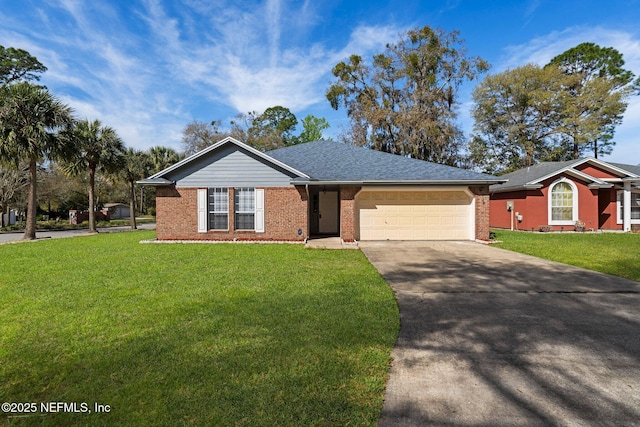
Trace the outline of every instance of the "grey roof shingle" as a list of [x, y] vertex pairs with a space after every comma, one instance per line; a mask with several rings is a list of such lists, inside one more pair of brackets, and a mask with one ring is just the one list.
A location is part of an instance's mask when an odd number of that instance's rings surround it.
[[609, 164], [633, 173], [637, 175], [640, 175], [640, 165], [630, 165], [626, 164], [616, 163], [609, 162]]
[[[490, 185], [490, 191], [503, 191], [521, 189], [526, 185], [539, 179], [572, 166], [574, 164], [582, 163], [585, 159], [574, 160], [555, 162], [543, 162], [536, 165], [525, 168], [500, 176], [500, 177], [508, 180], [506, 183]], [[623, 164], [600, 161], [624, 170], [633, 174], [640, 175], [640, 166], [636, 166]]]
[[499, 176], [502, 178], [508, 180], [506, 183], [500, 184], [495, 184], [490, 187], [491, 192], [500, 189], [522, 188], [526, 184], [564, 168], [576, 162], [572, 159], [571, 161], [555, 162], [543, 162], [536, 165], [525, 168]]
[[366, 148], [330, 141], [316, 141], [269, 151], [267, 155], [296, 169], [308, 175], [314, 180], [344, 182], [395, 182], [410, 181], [443, 183], [464, 182], [468, 181], [489, 183], [503, 181], [497, 177], [462, 169], [377, 151]]

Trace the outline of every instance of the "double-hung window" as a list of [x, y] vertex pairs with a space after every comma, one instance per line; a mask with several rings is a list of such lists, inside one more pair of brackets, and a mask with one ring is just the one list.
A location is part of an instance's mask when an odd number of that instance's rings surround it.
[[227, 188], [208, 188], [208, 203], [209, 225], [209, 229], [216, 230], [228, 230], [228, 201], [229, 201]]
[[255, 201], [254, 188], [243, 188], [234, 188], [235, 198], [235, 230], [255, 230]]
[[[640, 193], [631, 193], [631, 204], [630, 209], [631, 215], [630, 220], [632, 224], [640, 224]], [[617, 203], [618, 207], [617, 211], [617, 221], [620, 225], [623, 223], [624, 213], [624, 195], [622, 191], [617, 192]]]

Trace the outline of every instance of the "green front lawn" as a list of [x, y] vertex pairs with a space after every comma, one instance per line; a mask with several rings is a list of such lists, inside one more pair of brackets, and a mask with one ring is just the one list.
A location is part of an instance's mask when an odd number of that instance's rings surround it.
[[[399, 327], [398, 311], [392, 291], [359, 251], [306, 250], [300, 245], [192, 244], [139, 244], [139, 240], [152, 238], [155, 233], [142, 231], [4, 245], [0, 246], [0, 401], [37, 403], [37, 413], [19, 417], [0, 412], [0, 424], [19, 425], [283, 425], [375, 425], [381, 408], [390, 355]], [[42, 413], [40, 404], [48, 402], [87, 404], [92, 412], [96, 403], [110, 406], [110, 413]]]
[[494, 230], [496, 234], [496, 239], [502, 241], [495, 246], [506, 249], [576, 266], [633, 280], [640, 281], [640, 234], [604, 233], [538, 233], [501, 230]]

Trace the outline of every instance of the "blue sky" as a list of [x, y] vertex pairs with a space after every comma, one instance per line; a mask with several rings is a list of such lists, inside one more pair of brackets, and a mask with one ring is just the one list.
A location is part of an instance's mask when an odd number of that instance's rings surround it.
[[[640, 75], [640, 0], [593, 0], [465, 1], [461, 0], [405, 1], [324, 1], [128, 0], [124, 1], [38, 0], [0, 0], [0, 45], [26, 49], [49, 68], [41, 80], [51, 91], [75, 109], [78, 118], [98, 119], [116, 129], [127, 145], [141, 149], [163, 144], [180, 150], [181, 129], [190, 121], [220, 119], [226, 122], [239, 112], [258, 111], [277, 105], [286, 106], [301, 120], [307, 113], [326, 118], [332, 126], [326, 134], [333, 137], [349, 122], [344, 111], [333, 111], [323, 95], [332, 80], [331, 67], [354, 53], [369, 57], [407, 30], [427, 25], [460, 32], [470, 55], [482, 57], [492, 64], [491, 74], [532, 62], [542, 65], [559, 53], [586, 41], [616, 48], [623, 53], [627, 68]], [[640, 95], [631, 101], [616, 137], [617, 145], [612, 154], [603, 160], [634, 164], [640, 164]], [[460, 101], [460, 123], [468, 136], [474, 125], [468, 114], [471, 103], [471, 92], [477, 81], [463, 86]]]

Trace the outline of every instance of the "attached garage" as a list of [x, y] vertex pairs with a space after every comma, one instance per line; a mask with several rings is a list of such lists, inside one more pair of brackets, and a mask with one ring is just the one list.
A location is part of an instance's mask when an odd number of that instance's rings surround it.
[[[156, 199], [158, 215], [156, 234], [160, 240], [231, 240], [296, 241], [333, 236], [349, 243], [360, 240], [489, 240], [489, 185], [505, 182], [502, 178], [348, 144], [329, 141], [317, 141], [285, 147], [265, 153], [229, 137], [141, 181], [143, 185], [159, 187]], [[242, 196], [248, 194], [261, 195], [259, 204], [255, 198]]]
[[358, 240], [469, 240], [475, 238], [474, 219], [474, 196], [467, 188], [446, 188], [440, 189], [397, 189], [363, 188], [356, 197], [356, 227]]

